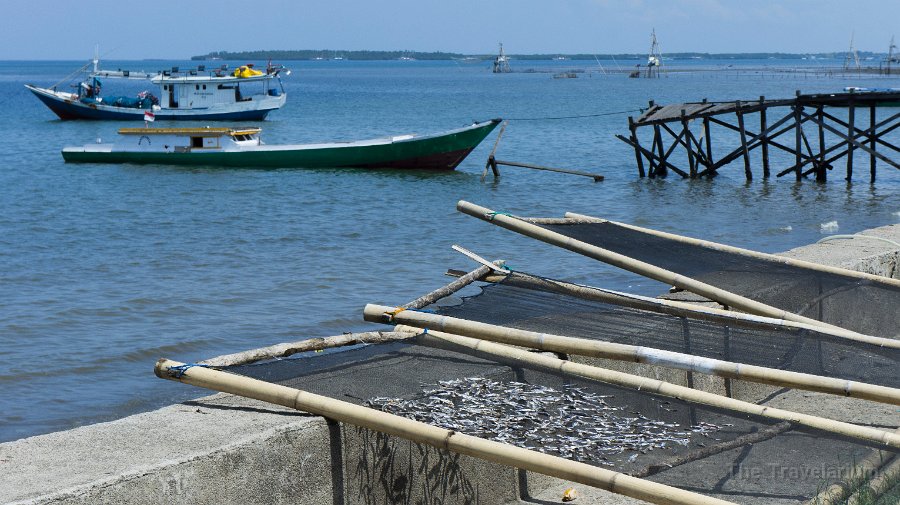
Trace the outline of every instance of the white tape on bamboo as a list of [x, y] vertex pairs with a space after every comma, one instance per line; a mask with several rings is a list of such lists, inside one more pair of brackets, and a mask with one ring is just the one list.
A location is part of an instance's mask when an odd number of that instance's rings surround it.
[[535, 239], [581, 254], [670, 285], [693, 292], [724, 304], [752, 313], [775, 318], [801, 322], [817, 326], [847, 330], [836, 326], [785, 311], [747, 298], [728, 291], [670, 271], [654, 265], [577, 240], [510, 216], [461, 200], [456, 204], [459, 211]]
[[729, 502], [581, 463], [452, 431], [391, 414], [300, 390], [198, 366], [192, 366], [161, 358], [155, 365], [155, 373], [159, 377], [213, 390], [251, 398], [311, 413], [442, 449], [595, 487], [660, 505], [736, 505]]
[[[438, 345], [462, 352], [484, 353], [493, 357], [599, 381], [632, 389], [751, 415], [791, 422], [811, 428], [857, 439], [900, 450], [900, 435], [882, 430], [795, 412], [759, 405], [653, 379], [540, 355], [505, 345], [430, 329], [419, 337], [423, 343]], [[398, 325], [395, 331], [409, 331], [413, 327]]]
[[645, 347], [529, 331], [428, 313], [399, 309], [392, 307], [369, 304], [364, 308], [364, 319], [373, 322], [401, 324], [434, 330], [501, 343], [556, 352], [647, 364], [754, 382], [857, 398], [900, 406], [900, 389], [841, 379], [738, 363]]
[[774, 263], [838, 275], [844, 277], [859, 280], [866, 280], [896, 287], [900, 287], [900, 279], [896, 279], [802, 260], [793, 258], [789, 258], [700, 239], [693, 238], [638, 226], [575, 213], [567, 212], [564, 217], [578, 221], [608, 222], [617, 226], [683, 243], [767, 261]]

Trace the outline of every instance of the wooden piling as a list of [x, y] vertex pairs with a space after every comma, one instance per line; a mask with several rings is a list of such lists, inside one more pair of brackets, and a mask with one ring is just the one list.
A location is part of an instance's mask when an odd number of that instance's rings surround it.
[[760, 96], [759, 100], [760, 104], [760, 140], [762, 157], [763, 173], [763, 178], [767, 180], [770, 176], [768, 136], [766, 132], [767, 126], [767, 118], [766, 109], [763, 105], [765, 101], [765, 96]]
[[876, 146], [876, 137], [875, 133], [876, 117], [876, 107], [872, 104], [869, 108], [870, 116], [870, 148], [872, 151], [870, 154], [870, 182], [875, 182], [877, 158], [875, 154]]
[[747, 143], [746, 133], [744, 125], [744, 120], [743, 113], [741, 109], [741, 101], [736, 101], [736, 115], [737, 117], [741, 143], [745, 168], [745, 175], [748, 181], [752, 180], [752, 174]]
[[[878, 104], [900, 102], [900, 91], [874, 91], [802, 95], [798, 89], [793, 98], [772, 100], [760, 95], [758, 101], [709, 102], [705, 99], [701, 102], [661, 105], [650, 102], [650, 108], [636, 118], [629, 118], [629, 136], [616, 135], [634, 149], [640, 175], [665, 177], [670, 169], [686, 178], [713, 177], [725, 166], [743, 157], [745, 176], [752, 180], [750, 154], [755, 148], [762, 148], [763, 178], [771, 175], [770, 147], [792, 155], [794, 164], [775, 174], [779, 177], [793, 172], [798, 181], [814, 173], [817, 181], [825, 181], [834, 162], [847, 155], [847, 179], [852, 179], [853, 155], [857, 149], [869, 153], [870, 179], [875, 179], [879, 160], [900, 170], [900, 163], [885, 155], [881, 147], [900, 154], [900, 148], [887, 141], [887, 134], [900, 127], [900, 113], [878, 121], [876, 115]], [[714, 161], [710, 127], [712, 123], [739, 134], [739, 147]], [[675, 149], [686, 148], [689, 167], [683, 171], [671, 162]], [[856, 125], [856, 107], [869, 107], [869, 125], [863, 129]], [[640, 127], [653, 127], [652, 146], [642, 147], [638, 141]], [[819, 144], [807, 137], [803, 124], [810, 120], [818, 126]], [[759, 113], [759, 134], [748, 129], [747, 115]], [[826, 109], [848, 108], [849, 121], [828, 113]], [[698, 138], [691, 132], [690, 122], [694, 120], [701, 120], [703, 132]], [[788, 112], [772, 123], [771, 108], [789, 108]], [[839, 140], [830, 146], [826, 145], [825, 129]], [[792, 132], [794, 136], [793, 142], [779, 141], [780, 136]], [[644, 172], [644, 158], [650, 163], [649, 172]], [[734, 114], [736, 120], [729, 122], [724, 116]], [[672, 123], [680, 123], [679, 129]], [[815, 109], [811, 114], [807, 108]]]
[[629, 116], [628, 118], [630, 137], [634, 145], [636, 161], [639, 173], [639, 177], [644, 178], [646, 174], [643, 163], [643, 157], [640, 151], [640, 145], [637, 134], [636, 128], [633, 117]]

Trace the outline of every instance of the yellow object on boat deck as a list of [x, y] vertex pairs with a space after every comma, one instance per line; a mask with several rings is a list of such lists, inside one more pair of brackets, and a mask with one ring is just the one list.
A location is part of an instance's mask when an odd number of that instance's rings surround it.
[[234, 70], [233, 76], [238, 77], [245, 78], [259, 75], [263, 75], [263, 72], [253, 69], [251, 65], [242, 65]]

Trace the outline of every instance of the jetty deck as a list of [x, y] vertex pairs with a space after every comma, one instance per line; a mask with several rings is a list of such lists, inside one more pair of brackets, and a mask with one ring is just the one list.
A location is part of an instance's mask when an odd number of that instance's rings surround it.
[[[633, 147], [640, 177], [665, 177], [670, 170], [685, 178], [714, 177], [724, 167], [742, 158], [746, 178], [751, 181], [754, 176], [750, 156], [752, 151], [759, 149], [763, 178], [769, 178], [772, 173], [770, 151], [774, 149], [787, 154], [793, 163], [777, 172], [778, 177], [793, 174], [798, 181], [812, 174], [819, 181], [825, 181], [838, 160], [845, 158], [845, 180], [853, 180], [854, 152], [859, 149], [869, 155], [869, 179], [874, 182], [879, 160], [895, 168], [900, 168], [900, 163], [884, 153], [897, 153], [900, 149], [884, 137], [900, 126], [900, 109], [886, 109], [892, 113], [879, 119], [877, 110], [900, 105], [900, 89], [880, 91], [855, 91], [821, 94], [803, 94], [798, 90], [795, 97], [784, 99], [768, 99], [764, 96], [752, 101], [706, 101], [662, 105], [651, 101], [648, 108], [637, 118], [629, 117], [629, 136], [617, 135], [619, 139]], [[715, 158], [712, 127], [717, 127], [718, 140], [723, 132], [737, 135], [738, 139], [722, 139], [722, 143], [738, 146]], [[686, 154], [687, 167], [677, 164], [673, 153], [680, 147]], [[651, 130], [651, 142], [642, 141], [640, 131]], [[691, 124], [696, 121], [701, 124], [699, 133], [692, 130]]]

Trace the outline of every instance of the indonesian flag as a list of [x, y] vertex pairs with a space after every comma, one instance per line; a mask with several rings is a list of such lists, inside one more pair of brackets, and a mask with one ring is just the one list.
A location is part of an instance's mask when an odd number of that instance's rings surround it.
[[155, 118], [154, 114], [150, 111], [145, 111], [144, 114], [144, 118], [145, 122], [152, 122], [156, 119]]

